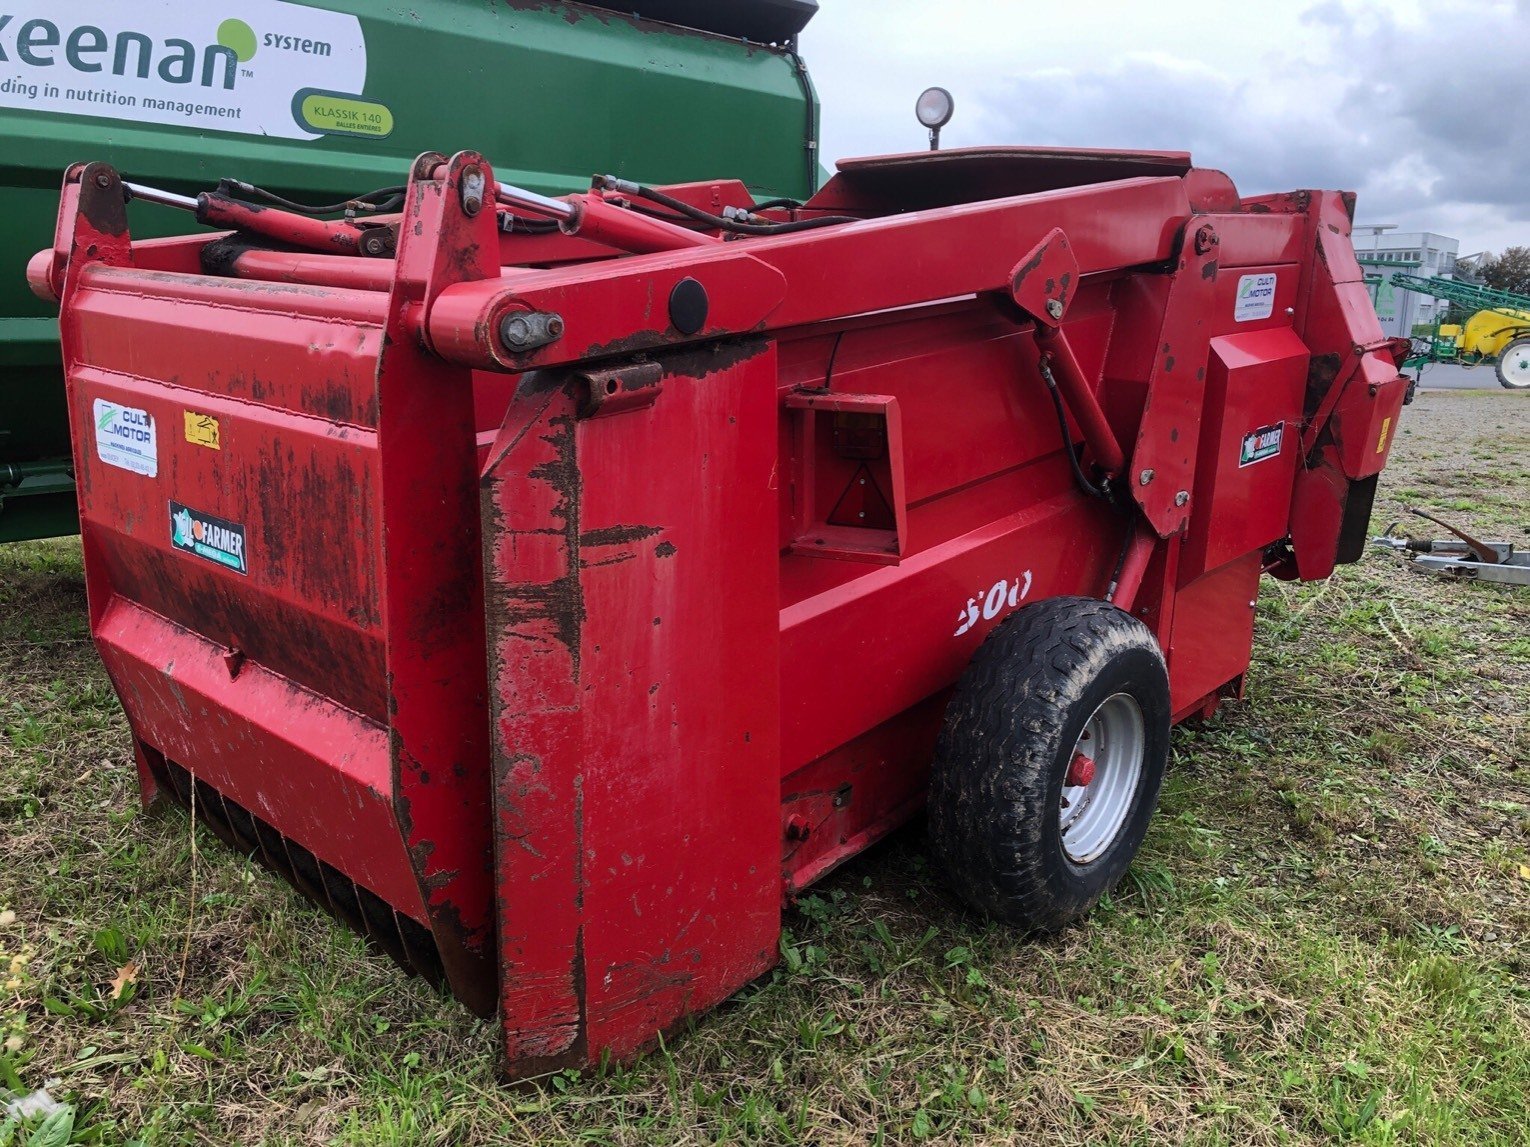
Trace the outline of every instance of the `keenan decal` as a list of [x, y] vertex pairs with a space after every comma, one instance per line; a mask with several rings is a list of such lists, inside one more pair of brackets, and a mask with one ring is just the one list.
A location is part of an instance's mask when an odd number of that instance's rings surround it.
[[111, 0], [19, 0], [0, 0], [0, 106], [27, 111], [80, 115], [290, 139], [313, 139], [328, 133], [294, 116], [294, 98], [308, 91], [362, 94], [367, 76], [366, 46], [358, 17], [278, 0], [142, 0], [138, 4]]

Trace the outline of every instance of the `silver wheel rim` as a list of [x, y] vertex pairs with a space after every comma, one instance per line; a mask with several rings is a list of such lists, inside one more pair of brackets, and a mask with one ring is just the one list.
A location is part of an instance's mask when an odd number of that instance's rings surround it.
[[[1130, 812], [1141, 777], [1146, 748], [1145, 721], [1139, 703], [1128, 694], [1118, 693], [1106, 699], [1088, 720], [1075, 745], [1064, 780], [1059, 811], [1062, 845], [1070, 861], [1078, 865], [1088, 865], [1107, 851], [1118, 836]], [[1094, 775], [1087, 785], [1068, 785], [1077, 776], [1074, 762], [1081, 756], [1094, 763]]]
[[1530, 387], [1530, 342], [1520, 342], [1509, 347], [1501, 362], [1503, 379], [1513, 388], [1523, 388]]

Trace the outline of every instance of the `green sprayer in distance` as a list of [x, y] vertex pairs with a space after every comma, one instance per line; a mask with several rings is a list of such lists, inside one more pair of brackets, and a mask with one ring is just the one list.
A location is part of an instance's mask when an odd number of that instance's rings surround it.
[[[396, 180], [403, 159], [470, 146], [486, 151], [501, 179], [545, 193], [578, 191], [596, 171], [666, 184], [733, 175], [764, 199], [809, 197], [817, 183], [817, 101], [797, 50], [797, 36], [818, 9], [816, 0], [631, 0], [608, 4], [499, 0], [421, 0], [406, 7], [351, 0], [304, 4], [273, 0], [149, 0], [128, 6], [113, 0], [17, 0], [0, 13], [0, 220], [0, 542], [67, 534], [76, 531], [74, 487], [56, 315], [28, 291], [24, 270], [30, 254], [50, 244], [63, 169], [81, 159], [104, 160], [133, 180], [195, 195], [231, 174], [289, 199], [312, 204], [339, 202]], [[147, 208], [134, 217], [135, 237], [183, 229], [184, 215]]]

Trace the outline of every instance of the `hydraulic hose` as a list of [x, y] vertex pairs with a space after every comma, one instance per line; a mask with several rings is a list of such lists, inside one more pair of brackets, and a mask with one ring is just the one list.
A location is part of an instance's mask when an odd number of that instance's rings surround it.
[[1107, 484], [1097, 485], [1089, 480], [1083, 471], [1073, 444], [1063, 400], [1052, 372], [1048, 356], [1043, 355], [1040, 361], [1040, 372], [1053, 402], [1064, 445], [1064, 452], [1067, 456], [1076, 482], [1081, 490], [1089, 496], [1114, 504], [1116, 500]]
[[607, 175], [600, 181], [604, 189], [619, 192], [658, 204], [689, 219], [727, 233], [752, 236], [774, 236], [863, 221], [857, 217], [845, 216], [828, 216], [782, 223], [750, 224], [716, 215], [649, 187]]
[[215, 190], [196, 197], [186, 196], [128, 181], [122, 182], [126, 199], [154, 203], [196, 213], [204, 196], [213, 196], [228, 202], [248, 204], [249, 199], [260, 199], [292, 214], [314, 217], [345, 212], [383, 213], [397, 210], [402, 207], [406, 189], [402, 186], [379, 189], [337, 204], [319, 205], [300, 204], [245, 182], [225, 178], [220, 180]]
[[397, 210], [402, 207], [407, 188], [401, 185], [377, 189], [338, 203], [320, 205], [299, 203], [243, 181], [226, 178], [219, 181], [218, 192], [232, 198], [236, 193], [240, 196], [262, 200], [289, 211], [310, 216], [319, 216], [351, 211], [382, 213]]

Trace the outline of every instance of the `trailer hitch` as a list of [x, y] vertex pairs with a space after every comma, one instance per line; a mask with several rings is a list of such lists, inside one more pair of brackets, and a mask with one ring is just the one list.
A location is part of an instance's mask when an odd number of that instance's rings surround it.
[[1477, 560], [1489, 564], [1498, 564], [1504, 559], [1490, 543], [1484, 543], [1456, 527], [1443, 520], [1417, 508], [1410, 508], [1411, 513], [1446, 529], [1462, 541], [1475, 556]]
[[1436, 540], [1408, 538], [1397, 534], [1401, 522], [1395, 522], [1381, 535], [1372, 539], [1373, 545], [1399, 555], [1406, 555], [1413, 567], [1444, 576], [1514, 585], [1530, 585], [1530, 550], [1520, 550], [1508, 541], [1483, 541], [1430, 514], [1411, 507], [1410, 513], [1440, 526], [1454, 534], [1454, 539]]

